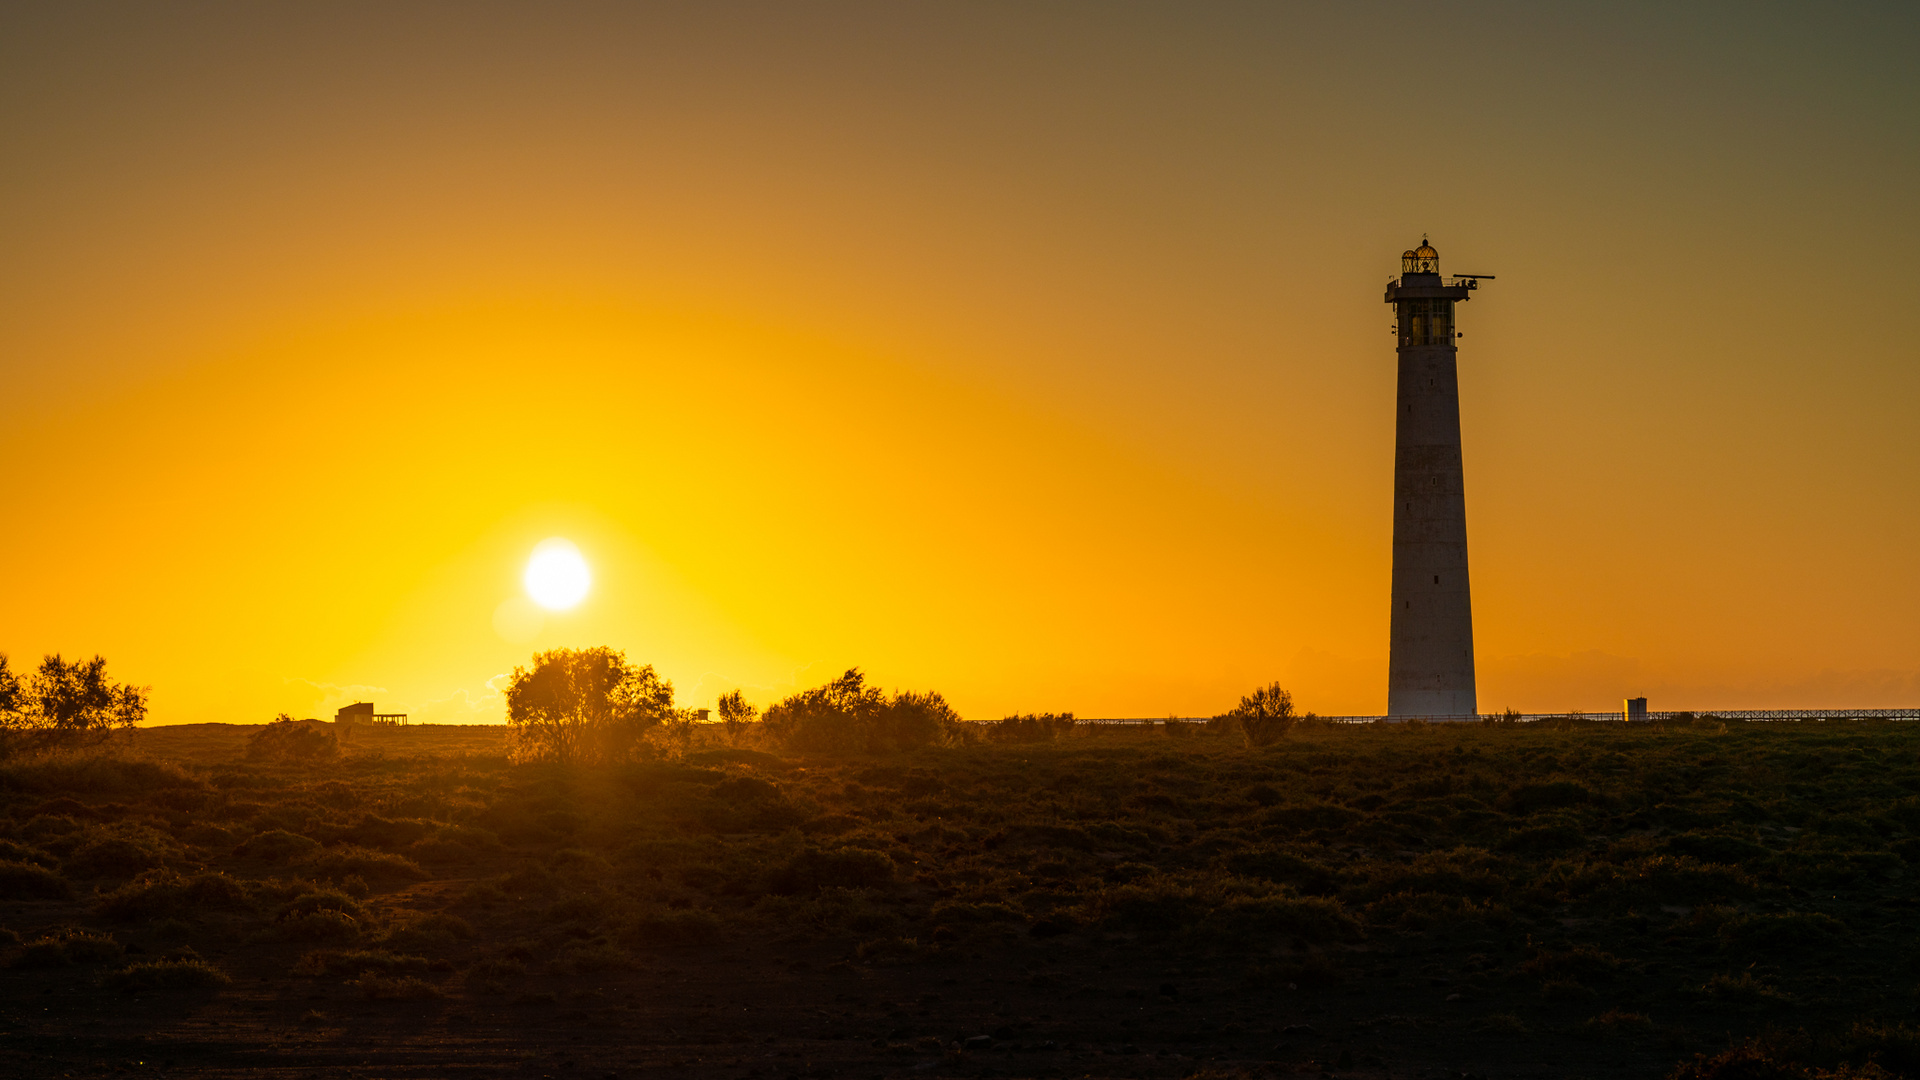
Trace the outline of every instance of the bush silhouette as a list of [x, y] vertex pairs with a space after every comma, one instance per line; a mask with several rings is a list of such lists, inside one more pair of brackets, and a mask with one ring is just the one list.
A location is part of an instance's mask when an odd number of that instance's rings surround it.
[[68, 899], [72, 891], [65, 879], [52, 870], [32, 863], [17, 861], [0, 861], [0, 899], [11, 901], [19, 900]]
[[769, 879], [770, 892], [788, 895], [809, 893], [824, 888], [869, 888], [881, 886], [891, 881], [894, 871], [894, 862], [882, 852], [855, 848], [828, 850], [810, 848], [802, 851], [774, 870]]
[[1291, 694], [1275, 681], [1243, 697], [1237, 706], [1224, 716], [1227, 722], [1240, 733], [1249, 749], [1273, 745], [1292, 728], [1298, 719]]
[[219, 988], [231, 984], [231, 978], [217, 968], [198, 958], [186, 958], [136, 963], [107, 977], [106, 985], [127, 994], [145, 992], [178, 992]]
[[790, 749], [806, 752], [881, 752], [947, 744], [960, 717], [938, 692], [897, 692], [890, 697], [880, 690], [866, 685], [863, 672], [854, 667], [828, 684], [798, 693], [768, 708], [764, 720], [768, 733]]
[[334, 758], [338, 753], [338, 735], [317, 721], [297, 721], [282, 713], [275, 721], [251, 735], [248, 740], [247, 759], [257, 761], [312, 762]]
[[621, 652], [604, 646], [587, 649], [557, 649], [535, 655], [531, 668], [515, 668], [507, 695], [508, 719], [515, 729], [514, 757], [521, 761], [547, 761], [562, 764], [620, 762], [634, 757], [648, 731], [675, 717], [672, 686], [649, 665], [634, 667]]
[[1030, 743], [1051, 742], [1071, 734], [1076, 723], [1073, 713], [1058, 714], [1046, 713], [1007, 716], [1000, 721], [985, 725], [987, 740], [1000, 743]]

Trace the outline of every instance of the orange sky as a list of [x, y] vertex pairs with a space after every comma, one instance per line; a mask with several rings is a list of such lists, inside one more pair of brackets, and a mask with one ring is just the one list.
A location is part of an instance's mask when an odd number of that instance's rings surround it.
[[[1663, 5], [1277, 8], [1272, 5], [388, 5], [8, 6], [0, 34], [0, 455], [9, 494], [0, 541], [0, 649], [28, 667], [44, 653], [105, 654], [118, 676], [152, 685], [156, 723], [320, 715], [358, 696], [432, 720], [499, 720], [498, 677], [539, 647], [610, 644], [661, 668], [692, 706], [739, 685], [761, 703], [859, 663], [883, 686], [939, 689], [976, 720], [1018, 711], [1206, 716], [1276, 677], [1320, 713], [1375, 713], [1385, 706], [1394, 359], [1380, 286], [1425, 231], [1449, 270], [1499, 274], [1461, 313], [1463, 425], [1482, 708], [1597, 709], [1642, 692], [1659, 708], [1920, 703], [1920, 345], [1915, 345], [1920, 17], [1908, 6], [1673, 11]], [[509, 642], [493, 623], [534, 543], [556, 534], [577, 542], [598, 575], [588, 602]]]

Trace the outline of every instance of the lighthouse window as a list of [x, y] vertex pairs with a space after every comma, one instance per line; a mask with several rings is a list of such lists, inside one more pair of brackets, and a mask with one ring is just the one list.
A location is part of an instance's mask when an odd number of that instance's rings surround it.
[[1412, 299], [1398, 302], [1402, 345], [1414, 346], [1450, 344], [1453, 338], [1452, 301], [1444, 299]]

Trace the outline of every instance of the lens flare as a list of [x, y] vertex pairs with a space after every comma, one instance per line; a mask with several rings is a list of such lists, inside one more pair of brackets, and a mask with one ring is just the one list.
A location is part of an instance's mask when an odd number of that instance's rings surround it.
[[591, 572], [583, 556], [574, 544], [562, 538], [550, 538], [535, 546], [524, 573], [523, 583], [528, 595], [541, 607], [554, 611], [567, 610], [577, 605], [585, 596], [591, 584]]

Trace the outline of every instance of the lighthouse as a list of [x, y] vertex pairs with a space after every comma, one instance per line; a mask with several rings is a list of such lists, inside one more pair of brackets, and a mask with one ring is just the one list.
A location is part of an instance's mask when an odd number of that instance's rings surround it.
[[1403, 253], [1400, 276], [1388, 283], [1385, 300], [1394, 307], [1398, 366], [1388, 715], [1399, 717], [1470, 717], [1477, 711], [1457, 369], [1455, 306], [1468, 301], [1483, 275], [1457, 275], [1449, 282], [1441, 278], [1438, 252], [1423, 239], [1421, 246]]

